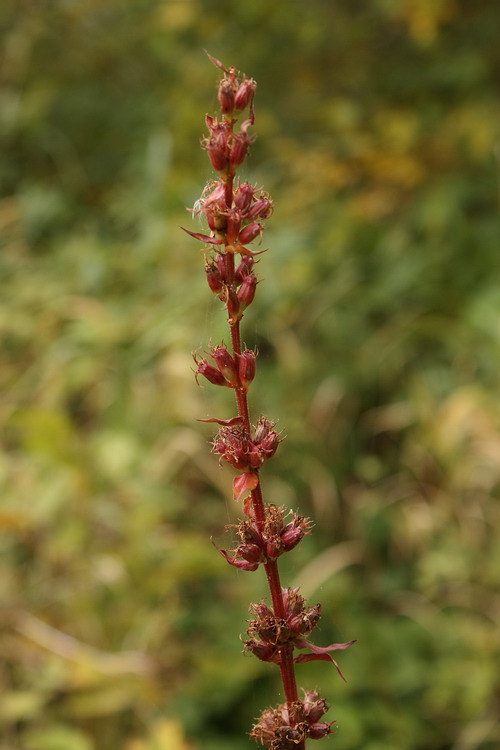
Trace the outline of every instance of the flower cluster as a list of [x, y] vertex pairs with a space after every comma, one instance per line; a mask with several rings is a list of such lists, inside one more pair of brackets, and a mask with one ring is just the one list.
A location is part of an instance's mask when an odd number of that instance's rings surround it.
[[245, 648], [263, 661], [273, 662], [279, 664], [281, 660], [281, 651], [285, 645], [289, 644], [300, 650], [307, 649], [309, 653], [300, 654], [294, 658], [295, 663], [300, 663], [319, 660], [332, 662], [343, 679], [345, 679], [336, 661], [331, 656], [329, 652], [346, 649], [355, 642], [335, 643], [325, 647], [319, 647], [311, 643], [307, 638], [320, 619], [321, 608], [319, 604], [306, 608], [304, 604], [304, 599], [298, 592], [298, 588], [283, 589], [283, 599], [285, 611], [285, 617], [277, 617], [273, 611], [263, 601], [258, 604], [252, 604], [250, 609], [257, 618], [250, 621], [247, 632], [250, 637], [249, 641], [244, 641]]
[[262, 233], [263, 226], [260, 221], [269, 218], [272, 213], [273, 205], [268, 194], [246, 182], [236, 184], [233, 193], [233, 204], [228, 208], [225, 198], [225, 182], [221, 180], [210, 182], [205, 189], [201, 197], [193, 209], [194, 213], [203, 213], [213, 234], [209, 236], [207, 242], [214, 245], [223, 244], [233, 247], [237, 246], [237, 252], [241, 252], [239, 247], [247, 245]]
[[[222, 116], [221, 120], [206, 114], [206, 123], [209, 130], [209, 136], [202, 141], [202, 147], [206, 149], [213, 168], [223, 176], [227, 176], [228, 172], [241, 164], [245, 157], [252, 139], [247, 132], [254, 120], [252, 104], [256, 85], [255, 80], [245, 78], [240, 82], [235, 68], [231, 67], [227, 69], [215, 58], [209, 56], [212, 62], [226, 74], [220, 82], [218, 88], [218, 99]], [[233, 129], [234, 115], [246, 109], [249, 105], [249, 118], [242, 123], [239, 133], [234, 133]]]
[[236, 469], [245, 471], [259, 469], [264, 462], [275, 454], [280, 441], [280, 434], [273, 429], [275, 423], [262, 416], [258, 421], [252, 436], [244, 425], [234, 425], [222, 427], [214, 438], [213, 445], [213, 451]]
[[209, 364], [205, 358], [200, 358], [196, 355], [192, 355], [197, 366], [196, 376], [200, 374], [213, 384], [247, 391], [248, 387], [255, 377], [256, 367], [256, 355], [255, 351], [247, 349], [232, 356], [224, 345], [211, 347], [210, 355], [214, 361], [215, 367]]
[[252, 729], [250, 736], [270, 750], [296, 750], [298, 744], [303, 742], [307, 739], [320, 739], [332, 733], [331, 727], [336, 722], [329, 722], [319, 721], [328, 709], [326, 702], [320, 698], [318, 692], [304, 691], [304, 699], [296, 701], [291, 704], [283, 704], [275, 708], [266, 709]]
[[[268, 194], [259, 187], [237, 179], [236, 170], [245, 158], [253, 139], [255, 82], [209, 56], [214, 65], [224, 74], [216, 92], [221, 114], [217, 116], [206, 115], [207, 136], [201, 142], [217, 175], [206, 186], [191, 212], [205, 222], [207, 227], [203, 232], [184, 231], [204, 244], [205, 275], [209, 289], [225, 305], [232, 349], [224, 345], [210, 346], [206, 357], [194, 354], [196, 380], [201, 376], [211, 384], [233, 389], [238, 414], [227, 419], [210, 418], [202, 421], [217, 423], [220, 427], [212, 442], [213, 452], [238, 472], [233, 481], [233, 497], [242, 500], [244, 519], [230, 526], [236, 529], [238, 544], [231, 550], [218, 549], [229, 564], [242, 571], [255, 571], [261, 564], [265, 570], [272, 601], [272, 608], [263, 601], [250, 605], [253, 619], [249, 621], [245, 649], [261, 660], [279, 665], [287, 703], [264, 712], [249, 735], [270, 750], [304, 750], [306, 739], [318, 739], [331, 733], [332, 723], [320, 721], [328, 706], [315, 692], [304, 692], [304, 700], [299, 700], [293, 665], [316, 660], [331, 661], [343, 677], [330, 652], [348, 648], [354, 641], [318, 647], [308, 639], [320, 617], [320, 604], [306, 606], [297, 588], [282, 588], [277, 562], [281, 555], [295, 548], [312, 527], [312, 521], [297, 513], [264, 501], [260, 481], [260, 470], [265, 461], [273, 457], [282, 439], [282, 433], [275, 430], [275, 422], [263, 416], [253, 426], [250, 419], [247, 393], [255, 378], [257, 352], [242, 346], [240, 323], [245, 310], [254, 302], [258, 281], [255, 271], [258, 258], [266, 250], [252, 250], [247, 246], [263, 236], [264, 222], [272, 215], [273, 205]], [[242, 124], [236, 121], [241, 114]]]
[[[304, 535], [309, 533], [312, 525], [311, 520], [298, 514], [273, 505], [267, 505], [263, 529], [254, 518], [242, 521], [238, 524], [230, 525], [229, 528], [236, 528], [241, 543], [233, 550], [219, 550], [223, 557], [233, 566], [242, 570], [253, 571], [257, 569], [260, 563], [265, 563], [276, 560], [280, 555], [293, 549], [300, 542]], [[251, 515], [251, 505], [248, 509], [248, 515]], [[291, 516], [287, 523], [284, 521]]]

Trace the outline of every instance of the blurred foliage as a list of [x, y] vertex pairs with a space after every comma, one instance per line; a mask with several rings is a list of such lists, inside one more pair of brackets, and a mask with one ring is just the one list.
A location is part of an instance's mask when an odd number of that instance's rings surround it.
[[202, 48], [258, 79], [257, 140], [245, 172], [271, 192], [277, 206], [268, 231], [257, 300], [244, 318], [246, 343], [260, 350], [253, 410], [279, 419], [288, 439], [264, 474], [267, 499], [299, 508], [316, 519], [316, 531], [283, 565], [284, 579], [324, 605], [319, 641], [359, 639], [340, 661], [349, 681], [345, 686], [325, 664], [300, 666], [299, 681], [309, 689], [320, 685], [339, 724], [334, 744], [347, 750], [492, 750], [500, 743], [500, 543], [500, 387], [499, 194], [499, 12], [497, 0], [325, 0], [231, 3], [224, 0], [4, 0], [0, 6], [1, 60], [0, 117], [0, 424], [0, 750], [244, 750], [252, 718], [277, 698], [278, 678], [267, 665], [239, 655], [248, 603], [264, 596], [263, 576], [239, 574], [223, 563], [209, 541], [228, 545], [221, 528], [240, 513], [230, 498], [231, 471], [221, 471], [206, 445], [212, 432], [195, 418], [232, 415], [229, 395], [195, 387], [190, 352], [225, 335], [224, 317], [206, 288], [198, 245], [177, 229], [211, 174], [199, 145], [205, 111], [214, 111], [216, 74]]

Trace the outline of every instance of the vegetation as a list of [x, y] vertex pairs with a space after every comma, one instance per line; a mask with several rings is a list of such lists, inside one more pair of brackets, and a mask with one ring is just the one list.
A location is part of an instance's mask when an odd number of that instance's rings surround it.
[[264, 664], [242, 656], [234, 633], [245, 632], [248, 602], [262, 598], [261, 574], [235, 574], [208, 542], [227, 543], [219, 529], [240, 515], [228, 491], [232, 477], [206, 450], [212, 431], [194, 420], [212, 416], [231, 417], [224, 394], [205, 394], [193, 381], [191, 352], [226, 335], [217, 299], [209, 302], [194, 241], [178, 230], [211, 173], [196, 143], [210, 85], [216, 112], [216, 77], [202, 49], [256, 78], [259, 130], [248, 178], [269, 190], [277, 206], [266, 236], [266, 279], [245, 318], [267, 389], [255, 388], [255, 411], [279, 417], [287, 445], [263, 471], [269, 500], [315, 517], [317, 528], [284, 563], [286, 579], [323, 607], [321, 642], [359, 640], [349, 652], [346, 686], [320, 664], [298, 665], [300, 683], [313, 691], [319, 684], [338, 724], [336, 737], [322, 741], [349, 750], [491, 750], [499, 744], [500, 474], [498, 215], [498, 9], [495, 0], [386, 0], [235, 3], [167, 0], [14, 2], [1, 3], [0, 402], [0, 746], [1, 750], [242, 750], [253, 745], [244, 732], [263, 706], [274, 704], [279, 679]]

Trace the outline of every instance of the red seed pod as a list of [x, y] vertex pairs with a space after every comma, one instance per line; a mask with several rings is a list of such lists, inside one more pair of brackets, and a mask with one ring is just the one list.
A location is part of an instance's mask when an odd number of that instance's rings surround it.
[[229, 156], [229, 161], [231, 166], [234, 167], [239, 166], [244, 160], [248, 150], [251, 140], [245, 133], [234, 134]]
[[273, 209], [273, 204], [271, 200], [267, 198], [262, 197], [254, 202], [248, 211], [246, 217], [248, 219], [254, 219], [258, 218], [262, 219], [266, 219], [270, 217], [272, 213]]
[[211, 355], [215, 361], [218, 369], [230, 386], [235, 386], [239, 384], [238, 375], [238, 367], [234, 359], [225, 346], [215, 346], [211, 348]]
[[246, 276], [248, 276], [251, 272], [255, 262], [254, 258], [250, 255], [245, 255], [240, 262], [235, 270], [235, 280], [237, 284], [241, 284]]
[[222, 276], [215, 262], [212, 261], [205, 263], [205, 271], [208, 285], [211, 290], [215, 294], [219, 295], [223, 288], [224, 284]]
[[256, 544], [241, 544], [236, 550], [236, 554], [240, 557], [252, 563], [265, 561], [264, 558], [261, 547]]
[[308, 734], [311, 739], [319, 739], [327, 736], [332, 733], [331, 726], [336, 722], [317, 722], [309, 725]]
[[225, 254], [220, 254], [216, 256], [215, 261], [218, 270], [224, 283], [227, 283], [226, 269]]
[[226, 240], [227, 244], [233, 244], [236, 240], [240, 231], [241, 223], [241, 216], [238, 210], [232, 209], [228, 214], [226, 218], [227, 219], [226, 234]]
[[258, 447], [260, 455], [262, 456], [262, 460], [267, 460], [271, 458], [275, 453], [280, 442], [278, 433], [272, 431], [260, 442]]
[[249, 208], [252, 202], [255, 193], [255, 189], [247, 182], [243, 182], [245, 183], [240, 184], [234, 195], [234, 202], [236, 207], [241, 211], [242, 215], [246, 215], [245, 211], [246, 212]]
[[257, 618], [261, 619], [266, 618], [270, 618], [274, 617], [273, 611], [266, 605], [264, 601], [259, 602], [261, 603], [256, 604], [254, 603], [250, 605], [250, 611], [254, 613]]
[[238, 367], [238, 374], [240, 385], [246, 390], [255, 377], [256, 369], [256, 355], [254, 351], [246, 349], [240, 354], [236, 355]]
[[256, 87], [256, 82], [252, 79], [245, 79], [239, 86], [234, 97], [234, 108], [241, 111], [246, 108], [253, 98]]
[[320, 698], [318, 692], [304, 691], [304, 698], [303, 702], [305, 717], [306, 715], [308, 721], [312, 724], [316, 723], [324, 715], [328, 709], [328, 707], [325, 700]]
[[272, 432], [274, 432], [273, 428], [275, 423], [263, 416], [259, 418], [259, 419], [255, 428], [253, 442], [257, 444], [259, 443]]
[[291, 526], [289, 523], [280, 536], [283, 545], [285, 550], [288, 551], [292, 550], [299, 543], [303, 537], [305, 533], [302, 528], [296, 527], [288, 528]]
[[251, 273], [249, 275], [245, 276], [241, 285], [237, 293], [237, 297], [239, 301], [241, 310], [243, 310], [251, 304], [255, 296], [256, 287], [258, 282], [255, 274]]
[[253, 222], [246, 226], [240, 231], [238, 239], [241, 245], [245, 245], [251, 242], [258, 236], [262, 234], [263, 227], [260, 222]]
[[225, 78], [219, 83], [218, 94], [218, 99], [222, 114], [228, 114], [234, 111], [235, 104], [235, 96], [234, 85], [232, 81], [226, 78]]
[[242, 317], [244, 308], [241, 303], [238, 294], [230, 287], [226, 287], [226, 298], [225, 300], [228, 313], [228, 318], [230, 325], [235, 325]]
[[196, 376], [200, 374], [213, 384], [223, 386], [228, 386], [230, 385], [219, 370], [209, 364], [206, 360], [202, 358], [199, 361], [194, 355], [194, 359], [197, 366]]
[[228, 141], [229, 131], [224, 123], [219, 123], [217, 119], [207, 115], [205, 120], [210, 132], [210, 136], [202, 141], [202, 145], [207, 151], [212, 165], [217, 172], [224, 172], [228, 165]]
[[269, 645], [268, 645], [252, 639], [244, 642], [245, 648], [252, 653], [258, 658], [263, 661], [267, 661], [269, 662], [279, 660], [279, 654], [277, 653], [277, 649]]
[[273, 537], [266, 541], [266, 555], [269, 560], [274, 560], [278, 558], [282, 554], [284, 550], [283, 545], [281, 541], [278, 537]]

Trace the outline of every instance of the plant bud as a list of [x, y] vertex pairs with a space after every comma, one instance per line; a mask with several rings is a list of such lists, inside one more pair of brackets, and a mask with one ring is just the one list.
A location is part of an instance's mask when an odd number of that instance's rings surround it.
[[231, 166], [234, 167], [239, 166], [244, 160], [251, 142], [249, 137], [244, 133], [234, 134], [232, 144], [229, 155], [229, 161]]
[[240, 185], [235, 193], [234, 200], [235, 206], [244, 214], [250, 207], [253, 198], [255, 193], [254, 188], [247, 182], [240, 184]]
[[246, 276], [248, 276], [251, 272], [255, 261], [253, 257], [249, 255], [245, 255], [240, 262], [235, 270], [235, 280], [237, 284], [241, 284]]
[[218, 369], [228, 383], [232, 386], [238, 385], [238, 369], [235, 361], [225, 346], [216, 346], [211, 348], [211, 355], [215, 361]]
[[266, 555], [269, 560], [275, 560], [284, 552], [283, 545], [279, 537], [273, 537], [266, 541]]
[[256, 87], [256, 82], [252, 79], [245, 79], [239, 86], [234, 96], [234, 108], [241, 111], [246, 108], [253, 98]]
[[235, 325], [242, 317], [244, 308], [240, 302], [239, 295], [232, 288], [228, 287], [226, 290], [226, 300], [225, 300], [228, 313], [228, 318], [230, 325]]
[[200, 374], [213, 384], [223, 386], [228, 386], [230, 385], [219, 370], [209, 364], [206, 360], [202, 358], [198, 360], [194, 357], [195, 362], [197, 366], [196, 376]]
[[224, 78], [219, 85], [218, 94], [218, 99], [222, 114], [228, 114], [234, 111], [235, 104], [235, 98], [234, 87], [230, 80]]
[[211, 261], [211, 262], [205, 264], [205, 270], [207, 281], [209, 287], [214, 293], [218, 295], [222, 290], [224, 286], [222, 276], [215, 262]]
[[246, 218], [251, 219], [259, 218], [262, 219], [266, 219], [270, 217], [272, 213], [273, 209], [273, 205], [271, 200], [267, 198], [260, 198], [254, 202], [248, 211]]
[[312, 724], [316, 723], [328, 709], [328, 707], [325, 700], [320, 698], [318, 692], [304, 691], [304, 698], [303, 703], [304, 707], [304, 711], [308, 721]]
[[246, 390], [255, 377], [256, 369], [256, 356], [254, 351], [250, 350], [244, 350], [241, 354], [237, 355], [238, 370], [238, 374], [240, 385]]
[[245, 277], [237, 293], [237, 297], [243, 310], [251, 304], [255, 296], [256, 287], [258, 282], [255, 274], [251, 273]]
[[294, 527], [290, 528], [287, 526], [284, 530], [280, 536], [283, 545], [285, 550], [288, 551], [292, 550], [299, 543], [303, 537], [305, 532], [299, 527]]
[[244, 642], [245, 648], [252, 653], [258, 658], [263, 661], [274, 661], [276, 657], [276, 649], [269, 645], [251, 639], [251, 640]]
[[240, 232], [238, 238], [239, 242], [243, 245], [245, 245], [251, 242], [258, 236], [262, 234], [263, 225], [258, 222], [253, 222], [243, 228]]
[[237, 210], [232, 210], [227, 217], [226, 240], [227, 244], [233, 244], [238, 237], [240, 231], [241, 223], [241, 216]]
[[319, 722], [309, 725], [308, 732], [310, 739], [318, 739], [322, 738], [331, 734], [331, 726], [336, 722]]

